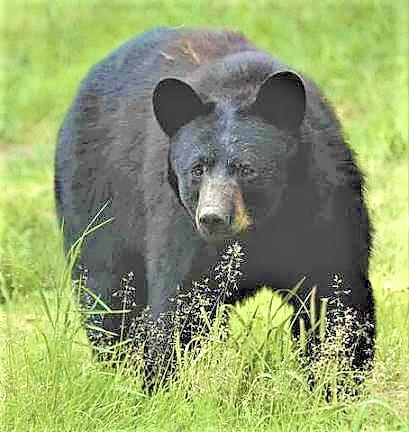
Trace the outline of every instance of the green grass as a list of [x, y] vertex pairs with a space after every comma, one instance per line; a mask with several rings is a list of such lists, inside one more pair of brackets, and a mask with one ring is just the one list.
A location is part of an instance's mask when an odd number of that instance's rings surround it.
[[[311, 430], [316, 431], [389, 431], [409, 429], [409, 372], [408, 207], [408, 78], [407, 74], [408, 8], [405, 1], [350, 0], [346, 1], [194, 1], [32, 1], [4, 1], [1, 11], [2, 38], [0, 152], [0, 285], [3, 300], [0, 311], [0, 387], [1, 431], [197, 431]], [[90, 66], [125, 40], [146, 29], [159, 25], [228, 27], [241, 30], [258, 44], [289, 64], [313, 77], [322, 87], [341, 118], [350, 145], [357, 151], [360, 164], [367, 177], [367, 196], [376, 231], [371, 273], [377, 303], [378, 331], [375, 370], [360, 401], [325, 403], [316, 392], [308, 392], [291, 346], [287, 326], [280, 326], [289, 311], [282, 309], [272, 324], [267, 322], [267, 312], [271, 294], [265, 291], [247, 304], [237, 308], [246, 323], [254, 322], [254, 328], [247, 338], [238, 318], [233, 319], [233, 336], [227, 342], [216, 342], [192, 365], [184, 370], [182, 379], [168, 390], [148, 398], [141, 393], [139, 381], [125, 371], [113, 371], [92, 360], [67, 283], [61, 283], [63, 271], [59, 232], [54, 216], [52, 160], [56, 132], [78, 84]], [[271, 334], [268, 363], [259, 359], [254, 346], [265, 341], [266, 328], [277, 326]], [[274, 298], [272, 310], [279, 308], [280, 300]], [[253, 312], [258, 306], [256, 318], [251, 320]]]

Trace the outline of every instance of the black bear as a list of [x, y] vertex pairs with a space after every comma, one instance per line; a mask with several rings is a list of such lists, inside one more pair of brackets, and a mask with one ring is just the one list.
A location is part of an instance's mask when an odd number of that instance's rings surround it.
[[[359, 370], [370, 365], [373, 358], [375, 330], [374, 302], [368, 275], [368, 262], [371, 245], [371, 229], [363, 197], [363, 179], [345, 142], [337, 119], [314, 83], [255, 46], [240, 34], [228, 31], [159, 28], [145, 33], [123, 45], [93, 68], [83, 82], [60, 130], [56, 158], [55, 186], [58, 216], [63, 226], [65, 245], [67, 251], [91, 221], [113, 220], [88, 236], [82, 248], [79, 263], [88, 270], [87, 286], [111, 309], [121, 309], [125, 299], [118, 288], [124, 275], [133, 274], [133, 298], [129, 317], [136, 317], [148, 305], [155, 320], [170, 309], [177, 289], [187, 292], [216, 261], [219, 253], [231, 242], [238, 240], [246, 253], [239, 285], [226, 301], [233, 304], [246, 298], [265, 285], [280, 291], [293, 287], [303, 276], [307, 277], [299, 291], [289, 299], [297, 315], [293, 325], [294, 336], [300, 335], [300, 317], [309, 326], [309, 316], [303, 305], [313, 285], [317, 287], [315, 301], [336, 296], [339, 301], [329, 302], [328, 313], [345, 309], [354, 315], [354, 326], [348, 341], [353, 366]], [[104, 317], [101, 327], [120, 338], [130, 324], [130, 318], [113, 313]], [[334, 275], [342, 280], [342, 293], [332, 282]], [[364, 337], [359, 327], [367, 328]]]

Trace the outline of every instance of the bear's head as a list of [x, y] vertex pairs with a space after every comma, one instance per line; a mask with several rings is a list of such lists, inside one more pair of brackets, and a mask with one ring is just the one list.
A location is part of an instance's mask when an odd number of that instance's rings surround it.
[[301, 124], [304, 118], [306, 106], [305, 88], [302, 79], [293, 71], [279, 71], [270, 75], [254, 88], [245, 104], [235, 102], [233, 98], [215, 98], [203, 96], [193, 89], [187, 82], [173, 78], [166, 78], [157, 85], [153, 94], [153, 108], [158, 123], [170, 140], [169, 163], [169, 181], [179, 200], [192, 218], [200, 235], [210, 242], [217, 242], [237, 236], [250, 229], [256, 229], [279, 209], [282, 194], [287, 184], [287, 162], [296, 153]]

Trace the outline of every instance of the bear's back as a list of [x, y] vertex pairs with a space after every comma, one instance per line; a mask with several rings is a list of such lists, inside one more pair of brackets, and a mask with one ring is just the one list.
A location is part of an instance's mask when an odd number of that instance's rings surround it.
[[[79, 89], [74, 106], [90, 91], [97, 97], [126, 95], [126, 89], [140, 86], [144, 90], [152, 90], [155, 85], [161, 78], [169, 75], [184, 77], [204, 65], [241, 51], [258, 50], [241, 34], [229, 31], [158, 28], [147, 32], [125, 43], [115, 50], [92, 68], [83, 81]], [[140, 88], [139, 97], [142, 93]]]

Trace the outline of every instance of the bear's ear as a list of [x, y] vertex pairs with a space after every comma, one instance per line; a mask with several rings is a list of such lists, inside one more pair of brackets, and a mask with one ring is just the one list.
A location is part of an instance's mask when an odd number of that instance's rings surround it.
[[257, 95], [256, 100], [251, 108], [251, 113], [261, 117], [268, 122], [281, 129], [293, 131], [298, 129], [304, 118], [306, 107], [306, 97], [304, 83], [299, 75], [291, 71], [280, 71], [271, 75], [264, 81], [259, 90]]
[[208, 105], [204, 104], [194, 90], [186, 83], [177, 79], [171, 78], [166, 78], [157, 85], [153, 93], [153, 107], [156, 118], [163, 131], [170, 137], [174, 135], [178, 129], [190, 121], [199, 116], [207, 113], [209, 109]]

